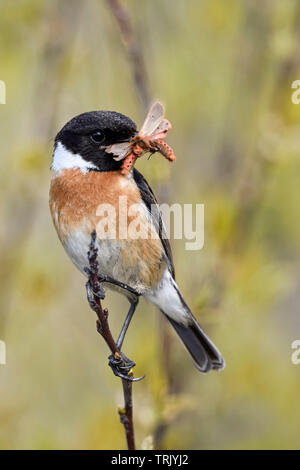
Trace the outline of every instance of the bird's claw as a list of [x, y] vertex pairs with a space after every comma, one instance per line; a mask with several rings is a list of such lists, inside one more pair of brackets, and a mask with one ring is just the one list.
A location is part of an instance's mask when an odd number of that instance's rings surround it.
[[115, 376], [120, 377], [120, 378], [131, 382], [136, 382], [142, 380], [145, 376], [144, 374], [143, 376], [138, 378], [134, 378], [131, 370], [135, 365], [135, 363], [129, 359], [122, 353], [118, 353], [116, 352], [113, 356], [113, 354], [109, 356], [109, 363], [108, 363], [112, 370]]
[[86, 285], [87, 299], [91, 308], [95, 311], [95, 302], [94, 297], [96, 297], [102, 300], [105, 298], [105, 293], [100, 280], [95, 284], [94, 290], [92, 287], [90, 281], [87, 281]]

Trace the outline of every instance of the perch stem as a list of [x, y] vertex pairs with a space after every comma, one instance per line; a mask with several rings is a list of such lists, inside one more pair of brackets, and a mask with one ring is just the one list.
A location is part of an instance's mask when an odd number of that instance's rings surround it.
[[140, 41], [136, 36], [132, 23], [128, 9], [118, 0], [106, 0], [118, 25], [120, 31], [121, 37], [127, 51], [128, 57], [131, 67], [136, 89], [141, 99], [143, 113], [148, 108], [151, 101], [151, 95], [149, 89], [147, 74], [144, 57]]
[[133, 414], [132, 391], [132, 382], [127, 381], [122, 379], [124, 402], [125, 404], [124, 409], [120, 410], [119, 411], [120, 420], [124, 427], [125, 431], [128, 450], [135, 450], [134, 426], [133, 425]]
[[[98, 254], [98, 250], [95, 245], [96, 237], [96, 233], [94, 230], [91, 235], [91, 241], [88, 254], [89, 266], [86, 270], [89, 277], [86, 287], [90, 307], [97, 313], [97, 330], [105, 340], [112, 354], [109, 364], [112, 368], [114, 374], [120, 377], [122, 381], [124, 400], [124, 408], [119, 411], [120, 420], [124, 427], [128, 450], [135, 450], [135, 444], [133, 418], [132, 382], [140, 379], [134, 379], [132, 369], [135, 363], [127, 358], [120, 350], [121, 346], [117, 345], [110, 330], [108, 320], [108, 310], [102, 308], [101, 300], [105, 296], [99, 281], [98, 268], [98, 263], [97, 258]], [[132, 314], [127, 316], [129, 319], [127, 323], [125, 322], [125, 330], [122, 339], [123, 341], [130, 320], [133, 314], [134, 310], [131, 306]], [[136, 306], [137, 300], [132, 304]]]

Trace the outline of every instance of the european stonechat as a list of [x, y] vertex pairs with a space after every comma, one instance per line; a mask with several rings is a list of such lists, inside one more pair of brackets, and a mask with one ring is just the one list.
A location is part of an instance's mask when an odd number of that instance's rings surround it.
[[[104, 282], [105, 287], [116, 289], [127, 297], [131, 304], [131, 317], [135, 309], [140, 295], [160, 309], [178, 334], [200, 372], [223, 369], [225, 364], [220, 353], [201, 328], [185, 302], [175, 281], [175, 275], [170, 243], [166, 236], [164, 226], [154, 193], [141, 173], [133, 166], [135, 159], [146, 150], [152, 152], [159, 151], [167, 158], [171, 160], [175, 158], [171, 149], [162, 140], [170, 126], [170, 122], [162, 117], [162, 106], [156, 102], [139, 133], [133, 121], [124, 115], [113, 111], [94, 111], [81, 114], [73, 118], [60, 130], [55, 139], [52, 167], [53, 173], [50, 190], [50, 208], [53, 220], [58, 236], [71, 260], [84, 275], [88, 264], [88, 252], [92, 232], [96, 230], [96, 245], [98, 249], [99, 273], [108, 279], [116, 280], [115, 284]], [[112, 216], [111, 207], [116, 217], [112, 223], [113, 231], [104, 231], [100, 216], [106, 213], [108, 218]], [[138, 211], [138, 220], [139, 232], [149, 236], [136, 236], [135, 232], [128, 229], [133, 220], [132, 206]], [[130, 290], [121, 288], [121, 283], [129, 286]], [[146, 136], [147, 132], [155, 136], [151, 139]]]

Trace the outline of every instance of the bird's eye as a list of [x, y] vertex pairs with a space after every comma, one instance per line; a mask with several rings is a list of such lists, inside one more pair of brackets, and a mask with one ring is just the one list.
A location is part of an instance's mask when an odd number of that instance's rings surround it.
[[97, 130], [91, 134], [91, 138], [95, 143], [99, 144], [103, 142], [105, 137], [104, 133], [99, 130]]

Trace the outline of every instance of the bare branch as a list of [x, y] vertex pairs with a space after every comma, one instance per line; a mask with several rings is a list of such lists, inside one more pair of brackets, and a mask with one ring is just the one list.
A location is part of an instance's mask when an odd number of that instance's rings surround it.
[[140, 43], [135, 35], [128, 10], [121, 4], [119, 0], [106, 0], [118, 24], [123, 42], [127, 51], [137, 91], [139, 95], [143, 108], [143, 114], [148, 108], [152, 99], [151, 98], [147, 76], [146, 68], [144, 58]]

